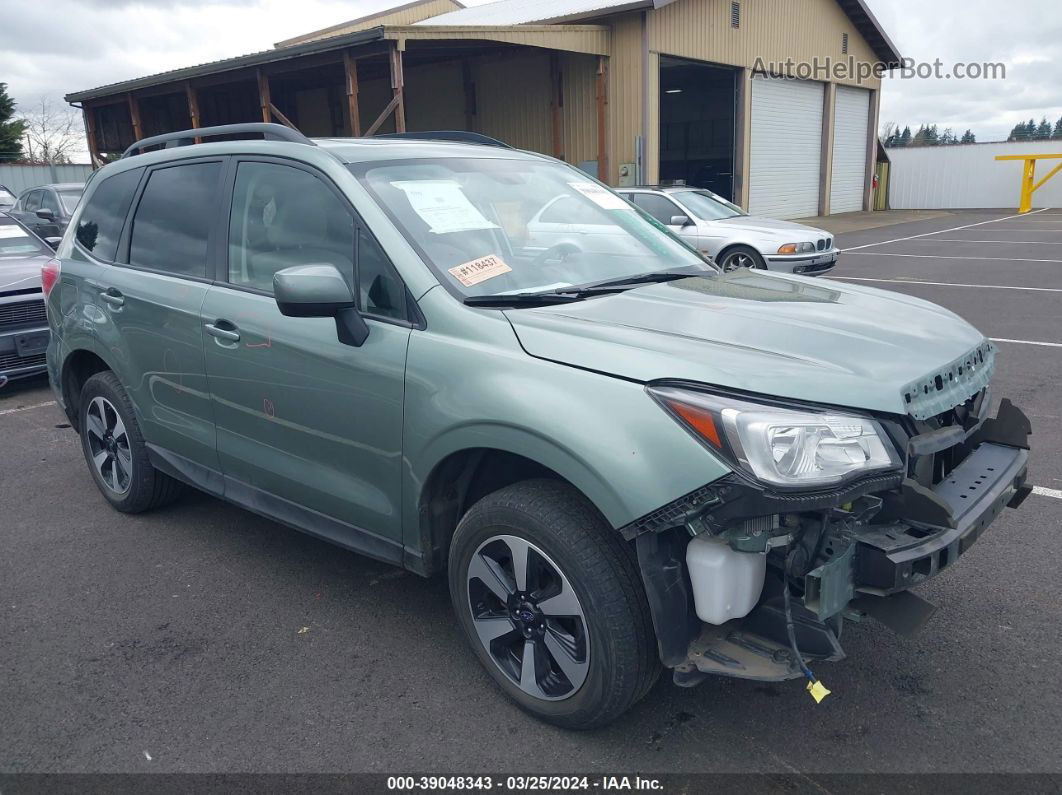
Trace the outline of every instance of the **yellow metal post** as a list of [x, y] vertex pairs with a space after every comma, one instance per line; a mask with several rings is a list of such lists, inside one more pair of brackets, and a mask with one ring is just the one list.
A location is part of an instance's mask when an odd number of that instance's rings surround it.
[[1018, 212], [1022, 214], [1030, 212], [1032, 208], [1032, 197], [1034, 192], [1041, 187], [1050, 179], [1062, 169], [1062, 163], [1058, 164], [1044, 177], [1038, 183], [1035, 179], [1036, 160], [1049, 160], [1062, 159], [1062, 154], [1030, 154], [1028, 155], [1000, 155], [995, 157], [996, 161], [1019, 160], [1024, 161], [1020, 192], [1020, 196]]

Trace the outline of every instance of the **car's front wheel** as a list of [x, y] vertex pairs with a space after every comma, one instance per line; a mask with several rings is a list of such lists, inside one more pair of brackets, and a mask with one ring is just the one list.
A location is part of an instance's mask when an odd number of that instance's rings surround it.
[[478, 658], [501, 688], [525, 710], [548, 722], [574, 729], [593, 728], [615, 719], [643, 695], [659, 671], [651, 620], [640, 578], [630, 553], [590, 502], [571, 487], [557, 481], [537, 480], [518, 483], [493, 493], [476, 503], [460, 521], [450, 549], [449, 580], [452, 600], [459, 621]]
[[719, 266], [725, 273], [745, 269], [764, 269], [766, 265], [760, 254], [752, 248], [747, 246], [736, 246], [725, 251], [718, 261]]

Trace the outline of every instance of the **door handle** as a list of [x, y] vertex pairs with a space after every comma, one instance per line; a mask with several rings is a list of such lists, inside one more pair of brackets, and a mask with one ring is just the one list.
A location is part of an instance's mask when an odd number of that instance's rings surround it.
[[215, 324], [208, 323], [203, 325], [207, 333], [216, 338], [228, 342], [238, 342], [241, 338], [233, 323], [223, 320], [219, 320]]
[[123, 306], [125, 302], [124, 296], [115, 288], [111, 287], [99, 293], [100, 298], [109, 305], [114, 308], [119, 308]]

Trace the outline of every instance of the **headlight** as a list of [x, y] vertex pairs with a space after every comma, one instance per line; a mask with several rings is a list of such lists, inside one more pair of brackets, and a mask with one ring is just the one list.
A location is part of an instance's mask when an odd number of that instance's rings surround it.
[[690, 431], [712, 448], [762, 482], [783, 487], [819, 487], [832, 485], [876, 471], [898, 469], [901, 464], [894, 447], [878, 423], [870, 418], [811, 410], [801, 411], [764, 405], [673, 387], [649, 387], [650, 394]]
[[815, 243], [805, 242], [803, 243], [787, 243], [779, 247], [778, 252], [780, 254], [792, 254], [810, 252], [815, 251]]

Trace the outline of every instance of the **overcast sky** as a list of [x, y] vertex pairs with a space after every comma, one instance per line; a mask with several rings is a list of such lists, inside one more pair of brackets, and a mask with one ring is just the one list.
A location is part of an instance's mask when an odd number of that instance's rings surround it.
[[[270, 48], [274, 42], [397, 4], [403, 0], [61, 0], [0, 0], [0, 81], [8, 82], [10, 95], [26, 106], [45, 95], [59, 101], [64, 93], [167, 70]], [[884, 89], [881, 120], [908, 124], [933, 123], [961, 132], [970, 127], [980, 140], [1002, 140], [1017, 121], [1046, 116], [1053, 122], [1062, 115], [1062, 14], [1058, 0], [867, 0], [902, 54], [923, 62], [941, 58], [947, 70], [955, 62], [1003, 62], [1007, 68], [1005, 80], [887, 80]]]

